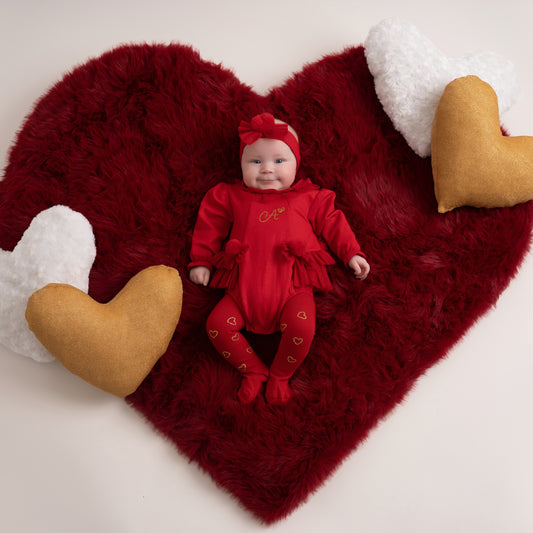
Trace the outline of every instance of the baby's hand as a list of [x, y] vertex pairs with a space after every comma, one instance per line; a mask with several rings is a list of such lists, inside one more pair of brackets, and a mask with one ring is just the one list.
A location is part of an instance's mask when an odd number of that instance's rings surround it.
[[203, 266], [198, 266], [190, 269], [189, 276], [190, 279], [193, 283], [205, 286], [207, 286], [209, 282], [211, 274], [209, 269]]
[[365, 258], [359, 255], [355, 255], [349, 260], [348, 265], [354, 272], [356, 278], [360, 280], [364, 280], [370, 272], [370, 266], [368, 262], [367, 262]]

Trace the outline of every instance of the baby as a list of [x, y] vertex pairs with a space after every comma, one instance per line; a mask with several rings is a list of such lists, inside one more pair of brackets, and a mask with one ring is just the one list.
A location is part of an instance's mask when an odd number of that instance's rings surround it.
[[[321, 241], [325, 241], [331, 250], [362, 280], [367, 277], [370, 267], [343, 213], [334, 207], [334, 192], [313, 184], [307, 179], [295, 179], [300, 161], [299, 139], [293, 128], [266, 112], [252, 118], [249, 123], [242, 121], [239, 127], [242, 182], [234, 184], [221, 183], [208, 191], [201, 204], [192, 240], [190, 278], [196, 284], [226, 289], [225, 295], [212, 311], [206, 325], [207, 333], [216, 350], [243, 375], [237, 398], [244, 404], [253, 401], [266, 381], [265, 397], [270, 404], [285, 403], [291, 396], [289, 380], [306, 357], [315, 334], [315, 307], [313, 289], [330, 290], [331, 286], [325, 266], [336, 263]], [[243, 329], [262, 335], [281, 331], [280, 345], [269, 369], [256, 354], [242, 333]]]

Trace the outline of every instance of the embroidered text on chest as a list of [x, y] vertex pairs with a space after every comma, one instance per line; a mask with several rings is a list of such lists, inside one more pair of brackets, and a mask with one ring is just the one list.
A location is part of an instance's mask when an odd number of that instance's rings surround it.
[[269, 222], [267, 221], [275, 220], [275, 221], [279, 220], [280, 215], [284, 213], [285, 211], [285, 207], [282, 207], [274, 209], [272, 211], [268, 211], [266, 210], [261, 212], [259, 216], [259, 222], [264, 223]]

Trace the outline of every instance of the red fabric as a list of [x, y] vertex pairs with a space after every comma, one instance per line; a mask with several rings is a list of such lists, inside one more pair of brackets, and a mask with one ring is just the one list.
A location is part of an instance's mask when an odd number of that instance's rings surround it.
[[241, 141], [240, 146], [240, 154], [241, 158], [245, 146], [252, 144], [262, 137], [267, 138], [280, 140], [287, 144], [295, 156], [297, 163], [297, 168], [299, 167], [301, 158], [300, 154], [299, 143], [295, 136], [291, 132], [288, 128], [287, 124], [281, 123], [276, 124], [273, 116], [269, 113], [263, 113], [253, 117], [251, 122], [241, 121], [238, 130]]
[[[290, 396], [289, 380], [308, 354], [314, 336], [316, 315], [313, 293], [307, 292], [297, 294], [288, 300], [282, 311], [280, 319], [281, 340], [270, 369], [265, 364], [250, 345], [242, 331], [245, 325], [243, 316], [233, 298], [227, 295], [217, 304], [209, 316], [206, 325], [207, 334], [214, 347], [224, 359], [248, 379], [245, 393], [240, 386], [238, 398], [245, 403], [252, 401], [260, 391], [260, 385], [270, 377], [278, 381], [276, 391], [267, 396], [270, 403], [287, 401]], [[250, 385], [250, 378], [254, 381]]]
[[239, 308], [235, 302], [230, 296], [226, 295], [215, 307], [208, 317], [206, 324], [206, 328], [207, 334], [211, 342], [220, 355], [231, 365], [243, 374], [251, 373], [262, 374], [266, 377], [268, 376], [268, 367], [264, 364], [251, 347], [245, 336], [240, 332], [244, 327], [244, 319]]
[[[196, 463], [259, 519], [268, 522], [281, 519], [305, 501], [394, 407], [431, 365], [435, 364], [484, 312], [491, 308], [510, 281], [528, 249], [533, 221], [533, 202], [506, 209], [461, 209], [439, 216], [434, 195], [430, 161], [414, 155], [381, 108], [362, 48], [351, 48], [311, 64], [265, 96], [257, 95], [230, 71], [203, 60], [187, 46], [123, 46], [76, 68], [39, 100], [16, 138], [0, 188], [0, 249], [12, 250], [36, 213], [55, 204], [65, 204], [87, 216], [96, 234], [97, 255], [90, 277], [89, 294], [99, 302], [109, 301], [141, 268], [161, 263], [179, 268], [184, 282], [184, 304], [181, 319], [169, 349], [128, 402], [147, 417], [156, 429], [170, 439], [186, 458]], [[186, 281], [191, 238], [201, 199], [211, 187], [240, 174], [238, 122], [266, 110], [297, 128], [302, 153], [301, 176], [336, 193], [336, 199], [372, 263], [372, 274], [361, 283], [341, 264], [327, 267], [333, 289], [316, 298], [316, 331], [311, 350], [291, 381], [293, 397], [283, 407], [273, 407], [260, 398], [245, 407], [233, 397], [241, 377], [215, 352], [205, 332], [206, 318], [224, 293]], [[251, 345], [267, 363], [280, 338], [276, 335], [251, 337]]]
[[286, 380], [292, 377], [297, 369], [301, 365], [308, 354], [315, 332], [316, 310], [313, 295], [308, 293], [300, 293], [288, 300], [282, 312], [281, 319], [281, 340], [274, 359], [270, 368], [270, 376], [282, 380]]
[[206, 325], [206, 330], [209, 338], [215, 348], [221, 356], [239, 372], [244, 376], [238, 392], [238, 398], [243, 403], [249, 403], [255, 399], [263, 384], [268, 379], [269, 369], [258, 356], [250, 345], [245, 336], [241, 331], [244, 326], [244, 320], [238, 306], [230, 296], [226, 295], [215, 307], [209, 316]]
[[[325, 265], [335, 263], [319, 240], [320, 236], [345, 264], [362, 250], [342, 212], [335, 208], [335, 194], [304, 179], [299, 181], [289, 189], [279, 191], [248, 188], [241, 183], [230, 185], [222, 183], [210, 190], [202, 201], [193, 235], [190, 266], [217, 266], [210, 286], [225, 288], [241, 309], [247, 330], [263, 335], [279, 331], [280, 314], [287, 300], [299, 291], [312, 287], [330, 291], [331, 287]], [[229, 241], [221, 257], [220, 251], [229, 234]]]

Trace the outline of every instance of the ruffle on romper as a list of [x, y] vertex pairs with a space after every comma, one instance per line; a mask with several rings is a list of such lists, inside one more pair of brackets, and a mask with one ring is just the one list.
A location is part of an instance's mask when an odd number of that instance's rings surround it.
[[296, 288], [305, 287], [312, 287], [326, 291], [331, 290], [332, 286], [329, 277], [327, 273], [326, 266], [335, 264], [333, 257], [326, 251], [321, 249], [309, 251], [305, 249], [305, 243], [302, 242], [284, 243], [283, 248], [284, 255], [294, 258], [293, 275], [293, 283]]
[[215, 269], [210, 286], [216, 288], [220, 288], [233, 289], [237, 284], [239, 266], [250, 246], [246, 245], [236, 239], [232, 239], [227, 242], [224, 250], [215, 254], [211, 262]]
[[[309, 251], [305, 249], [305, 243], [301, 242], [281, 244], [283, 255], [294, 260], [293, 269], [293, 282], [295, 288], [312, 287], [326, 291], [331, 290], [332, 286], [325, 266], [335, 264], [335, 261], [327, 251], [321, 249]], [[250, 247], [236, 239], [232, 239], [227, 242], [224, 250], [215, 254], [211, 262], [215, 269], [211, 283], [211, 287], [218, 288], [232, 289], [236, 286], [239, 274], [239, 266]]]

